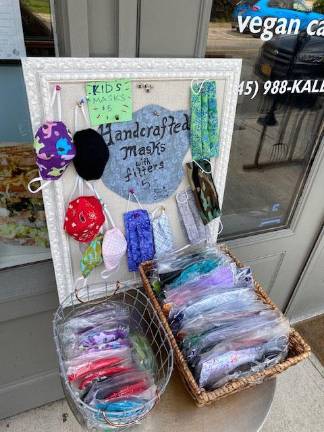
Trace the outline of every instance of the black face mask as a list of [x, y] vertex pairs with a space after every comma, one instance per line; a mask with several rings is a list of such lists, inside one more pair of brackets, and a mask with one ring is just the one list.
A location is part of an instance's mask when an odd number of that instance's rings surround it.
[[86, 180], [96, 180], [101, 178], [105, 167], [109, 157], [109, 150], [104, 140], [100, 134], [94, 130], [89, 128], [89, 129], [82, 130], [75, 133], [73, 139], [76, 149], [76, 155], [73, 160], [75, 168], [79, 176]]

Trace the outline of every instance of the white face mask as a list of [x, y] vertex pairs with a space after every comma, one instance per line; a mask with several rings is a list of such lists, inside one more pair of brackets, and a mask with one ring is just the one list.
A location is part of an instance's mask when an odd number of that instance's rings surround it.
[[100, 274], [104, 278], [108, 277], [110, 272], [117, 269], [123, 256], [126, 252], [127, 248], [127, 243], [125, 237], [119, 228], [114, 227], [106, 231], [104, 235], [102, 246], [102, 253], [103, 259], [106, 269]]

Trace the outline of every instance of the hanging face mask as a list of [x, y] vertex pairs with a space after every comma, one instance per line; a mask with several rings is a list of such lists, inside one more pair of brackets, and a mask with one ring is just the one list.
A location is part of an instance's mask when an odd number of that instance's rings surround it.
[[105, 142], [101, 135], [94, 130], [89, 128], [89, 129], [82, 130], [75, 133], [73, 138], [76, 148], [76, 155], [73, 161], [76, 170], [79, 176], [86, 180], [96, 180], [101, 178], [105, 167], [109, 157], [109, 152]]
[[92, 240], [84, 252], [81, 259], [80, 264], [80, 268], [83, 278], [86, 279], [94, 268], [98, 266], [102, 263], [102, 239], [103, 237], [99, 235]]
[[221, 215], [218, 196], [214, 182], [211, 173], [211, 163], [207, 160], [200, 160], [199, 163], [194, 161], [186, 164], [189, 183], [194, 196], [195, 202], [202, 221], [205, 225]]
[[116, 227], [109, 211], [108, 212], [108, 207], [104, 206], [105, 213], [113, 228], [107, 230], [104, 235], [102, 246], [102, 253], [105, 266], [105, 270], [100, 274], [104, 279], [110, 276], [111, 272], [115, 271], [119, 268], [120, 262], [122, 258], [126, 252], [127, 248], [127, 243], [125, 237], [119, 228]]
[[[62, 175], [70, 162], [71, 162], [75, 155], [76, 150], [69, 131], [63, 122], [61, 120], [57, 121], [49, 121], [43, 124], [36, 132], [34, 142], [34, 148], [36, 152], [36, 162], [39, 169], [40, 177], [31, 180], [28, 185], [28, 189], [31, 193], [35, 193], [42, 189], [50, 183], [50, 181], [59, 179]], [[59, 120], [61, 116], [60, 87], [56, 85], [52, 100], [51, 105], [52, 107], [53, 105], [57, 94], [58, 104]], [[45, 180], [46, 182], [36, 189], [32, 189], [31, 186], [34, 182], [38, 182], [41, 180]]]
[[201, 83], [196, 83], [192, 82], [191, 87], [191, 115], [190, 136], [192, 155], [193, 160], [208, 159], [219, 155], [218, 117], [217, 109], [216, 88], [216, 81], [205, 81]]
[[128, 268], [130, 272], [138, 270], [138, 265], [147, 260], [152, 260], [155, 254], [152, 228], [148, 212], [144, 209], [142, 207], [134, 193], [130, 192], [128, 202], [128, 206], [129, 208], [130, 196], [134, 196], [140, 207], [140, 209], [124, 212], [124, 221], [126, 236], [127, 246]]
[[[155, 251], [155, 257], [159, 258], [164, 256], [173, 249], [173, 238], [168, 216], [167, 215], [164, 208], [158, 208], [152, 212], [151, 216], [154, 241]], [[159, 216], [155, 216], [156, 212], [162, 210]]]
[[100, 201], [94, 196], [80, 196], [69, 203], [66, 213], [64, 225], [64, 230], [72, 237], [79, 242], [86, 243], [92, 241], [99, 232], [105, 220], [105, 218]]
[[178, 208], [189, 240], [191, 244], [199, 243], [207, 240], [207, 230], [205, 226], [202, 221], [197, 209], [194, 196], [190, 188], [186, 190], [178, 193], [177, 192], [176, 199]]
[[101, 178], [105, 167], [109, 157], [109, 150], [102, 136], [94, 130], [90, 128], [78, 131], [78, 111], [80, 110], [87, 125], [89, 123], [87, 116], [85, 112], [83, 100], [75, 106], [74, 117], [75, 134], [73, 138], [76, 148], [76, 155], [73, 161], [76, 171], [80, 177], [86, 180], [96, 180]]

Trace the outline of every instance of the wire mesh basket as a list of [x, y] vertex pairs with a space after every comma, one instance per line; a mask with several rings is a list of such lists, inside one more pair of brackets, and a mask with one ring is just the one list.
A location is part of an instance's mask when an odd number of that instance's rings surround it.
[[[169, 337], [149, 299], [144, 293], [139, 281], [126, 282], [113, 284], [101, 283], [88, 285], [68, 296], [61, 304], [56, 311], [53, 322], [54, 338], [60, 367], [61, 381], [66, 398], [72, 411], [81, 425], [91, 430], [105, 430], [113, 429], [123, 430], [132, 425], [139, 422], [150, 413], [162, 395], [169, 381], [173, 367], [173, 353]], [[77, 314], [99, 304], [117, 304], [127, 308], [129, 315], [129, 325], [132, 330], [138, 332], [147, 339], [152, 349], [157, 365], [154, 371], [154, 381], [157, 389], [155, 397], [147, 401], [139, 417], [138, 411], [127, 410], [126, 416], [127, 420], [117, 423], [110, 418], [109, 413], [92, 407], [83, 402], [71, 385], [68, 379], [64, 361], [64, 352], [63, 335], [64, 325]]]

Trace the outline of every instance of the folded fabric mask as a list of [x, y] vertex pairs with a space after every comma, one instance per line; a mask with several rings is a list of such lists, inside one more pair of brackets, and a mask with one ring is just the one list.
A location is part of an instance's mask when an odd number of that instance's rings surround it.
[[191, 87], [191, 115], [190, 136], [192, 156], [193, 160], [198, 160], [206, 158], [217, 157], [219, 153], [218, 119], [216, 93], [216, 82], [207, 80], [200, 83], [193, 83]]
[[75, 168], [79, 176], [86, 180], [96, 180], [101, 178], [105, 167], [109, 157], [109, 150], [102, 136], [90, 127], [89, 129], [82, 130], [75, 133], [73, 138], [76, 148], [76, 154], [74, 160], [73, 160]]
[[221, 215], [219, 204], [218, 195], [211, 173], [211, 166], [209, 160], [201, 160], [188, 163], [186, 165], [189, 183], [194, 196], [197, 208], [202, 221], [205, 225]]
[[31, 189], [31, 184], [42, 179], [45, 180], [56, 180], [60, 178], [69, 164], [75, 156], [76, 150], [69, 131], [62, 121], [48, 121], [41, 126], [36, 132], [34, 142], [34, 148], [36, 152], [36, 162], [39, 169], [40, 177], [32, 179], [29, 183], [28, 188], [30, 192], [35, 193], [42, 189], [45, 185], [44, 184], [36, 189]]
[[122, 258], [126, 252], [127, 247], [127, 243], [124, 234], [115, 226], [105, 232], [103, 241], [102, 246], [102, 251], [103, 259], [105, 266], [105, 270], [101, 274], [103, 278], [109, 277], [109, 273], [118, 268], [119, 265]]
[[84, 252], [81, 259], [80, 264], [80, 268], [83, 278], [86, 279], [94, 268], [98, 266], [102, 263], [102, 241], [103, 237], [100, 235], [92, 240]]
[[124, 221], [126, 234], [127, 246], [128, 267], [129, 271], [137, 271], [139, 264], [145, 261], [153, 259], [155, 253], [152, 229], [149, 215], [147, 211], [143, 209], [139, 209], [137, 210], [129, 211], [124, 214]]
[[191, 244], [196, 244], [201, 242], [207, 240], [208, 236], [208, 232], [202, 221], [195, 203], [195, 199], [193, 193], [190, 188], [186, 190], [177, 193], [176, 198], [178, 209], [189, 240]]
[[85, 243], [92, 241], [99, 232], [101, 227], [105, 221], [105, 217], [103, 211], [100, 201], [94, 196], [82, 196], [75, 199], [69, 203], [66, 213], [64, 225], [64, 228], [67, 233], [77, 241]]
[[151, 213], [152, 219], [152, 226], [154, 239], [155, 253], [155, 257], [159, 258], [166, 255], [170, 251], [173, 249], [173, 238], [168, 216], [163, 208], [160, 215], [155, 218], [155, 211]]

